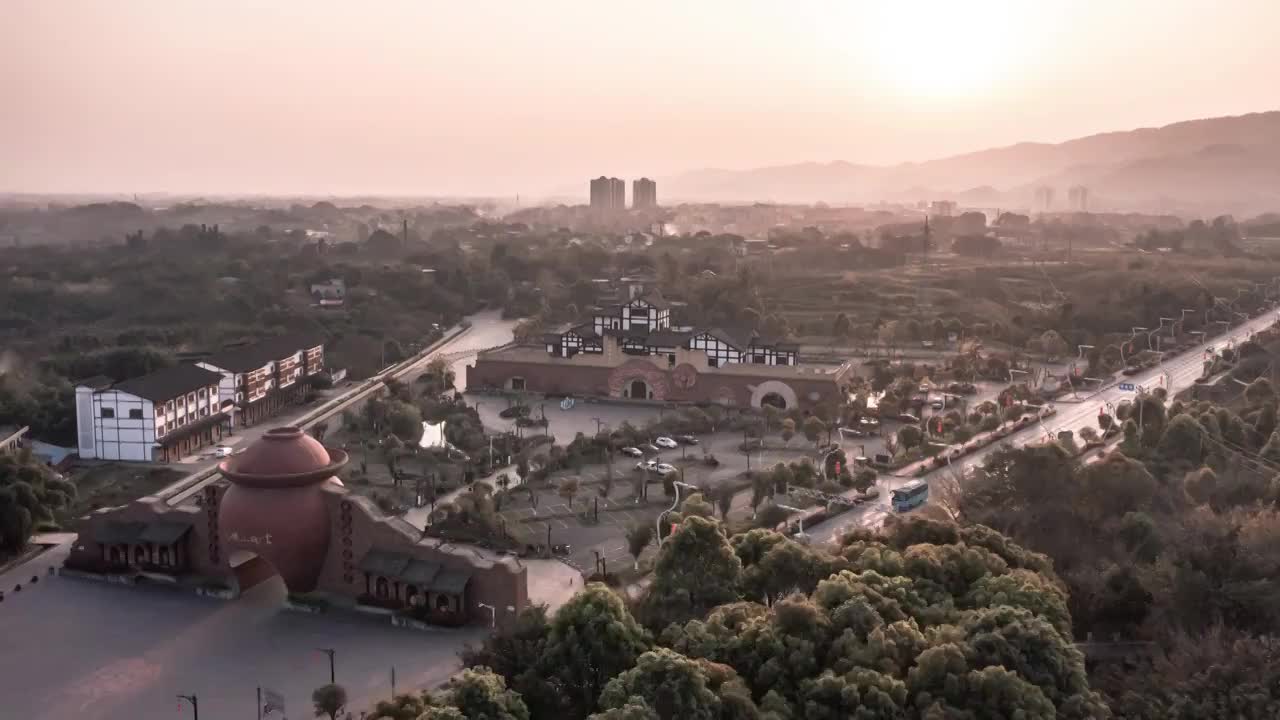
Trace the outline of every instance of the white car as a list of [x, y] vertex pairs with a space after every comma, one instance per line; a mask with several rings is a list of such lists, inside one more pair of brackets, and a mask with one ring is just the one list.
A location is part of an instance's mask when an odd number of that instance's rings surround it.
[[653, 469], [654, 472], [661, 477], [666, 477], [670, 475], [678, 473], [678, 469], [670, 464], [664, 463], [658, 463]]
[[654, 439], [654, 444], [665, 449], [675, 449], [679, 444], [673, 439], [665, 436], [661, 436]]
[[659, 464], [656, 460], [645, 460], [637, 463], [635, 466], [635, 470], [640, 471], [656, 471]]
[[621, 449], [620, 452], [625, 455], [633, 457], [643, 457], [643, 451], [636, 447], [629, 446]]
[[218, 458], [230, 457], [234, 452], [234, 449], [229, 446], [221, 445], [214, 448], [214, 456]]

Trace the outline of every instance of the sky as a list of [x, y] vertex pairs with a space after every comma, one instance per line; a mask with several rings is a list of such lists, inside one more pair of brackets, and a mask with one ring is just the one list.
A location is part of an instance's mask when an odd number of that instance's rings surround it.
[[1280, 108], [1280, 47], [1273, 42], [1280, 11], [1278, 0], [830, 0], [649, 0], [645, 2], [482, 0], [0, 0], [0, 192], [68, 192], [493, 196], [586, 193], [586, 179], [598, 175], [663, 177], [698, 168], [746, 168], [808, 161], [883, 164], [922, 160], [1023, 141], [1055, 142], [1093, 133]]

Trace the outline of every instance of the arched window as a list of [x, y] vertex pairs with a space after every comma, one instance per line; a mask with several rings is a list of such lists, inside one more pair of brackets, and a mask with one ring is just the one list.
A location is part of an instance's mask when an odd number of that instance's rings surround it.
[[134, 554], [135, 564], [141, 564], [145, 562], [147, 558], [146, 548], [140, 545], [135, 547]]
[[159, 551], [159, 564], [165, 566], [170, 565], [170, 555], [169, 548], [162, 546]]
[[406, 585], [405, 594], [406, 603], [412, 606], [417, 606], [421, 604], [422, 600], [418, 593], [418, 588], [414, 585], [410, 584]]
[[121, 562], [121, 556], [120, 547], [112, 546], [109, 553], [110, 559], [111, 564], [117, 564]]
[[437, 597], [436, 604], [436, 609], [443, 611], [452, 611], [452, 601], [450, 595], [441, 592]]
[[375, 595], [379, 598], [386, 599], [389, 595], [389, 583], [385, 577], [378, 577], [375, 586]]

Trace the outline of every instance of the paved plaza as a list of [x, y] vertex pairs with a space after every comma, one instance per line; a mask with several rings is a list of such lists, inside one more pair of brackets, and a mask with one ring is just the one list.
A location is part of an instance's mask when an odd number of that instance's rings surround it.
[[[284, 588], [278, 577], [264, 583], [239, 600], [225, 601], [202, 598], [162, 588], [128, 587], [44, 574], [50, 564], [60, 564], [60, 551], [52, 551], [0, 577], [6, 597], [0, 605], [0, 717], [30, 720], [171, 720], [189, 717], [189, 710], [178, 711], [177, 693], [198, 695], [202, 720], [242, 720], [254, 718], [255, 688], [264, 684], [285, 696], [288, 718], [313, 718], [310, 692], [328, 681], [328, 661], [316, 648], [337, 649], [337, 681], [348, 689], [354, 716], [391, 692], [391, 670], [394, 666], [400, 691], [443, 683], [457, 668], [456, 652], [467, 642], [478, 642], [488, 629], [476, 627], [425, 632], [393, 628], [384, 619], [340, 614], [311, 615], [283, 609]], [[40, 583], [29, 585], [31, 574], [40, 574]], [[24, 584], [22, 592], [12, 592], [17, 581]]]

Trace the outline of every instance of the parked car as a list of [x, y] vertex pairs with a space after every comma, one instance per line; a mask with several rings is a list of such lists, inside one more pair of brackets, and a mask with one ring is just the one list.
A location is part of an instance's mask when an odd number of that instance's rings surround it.
[[656, 460], [649, 459], [651, 460], [646, 460], [636, 463], [635, 470], [640, 471], [656, 471], [659, 464]]
[[859, 419], [859, 423], [866, 426], [871, 428], [878, 427], [880, 424], [879, 420], [875, 418], [867, 416], [864, 416]]
[[898, 420], [904, 423], [913, 424], [919, 424], [920, 418], [916, 416], [909, 413], [904, 413], [898, 416]]
[[946, 407], [944, 401], [939, 399], [940, 400], [934, 400], [930, 403], [930, 407], [934, 410], [942, 410]]
[[228, 457], [234, 453], [234, 449], [229, 446], [221, 445], [214, 448], [214, 456], [219, 458]]
[[667, 463], [658, 463], [653, 470], [658, 476], [666, 478], [665, 477], [675, 474], [679, 472], [677, 468]]
[[625, 455], [633, 457], [643, 457], [643, 451], [637, 447], [629, 446], [621, 449], [620, 452]]
[[639, 446], [642, 451], [648, 453], [659, 453], [661, 449], [652, 443], [644, 443]]
[[688, 434], [684, 434], [682, 435], [677, 435], [674, 439], [680, 443], [686, 445], [697, 445], [699, 441], [695, 436]]
[[670, 437], [660, 436], [654, 440], [654, 444], [665, 449], [673, 449], [677, 447], [678, 443]]

